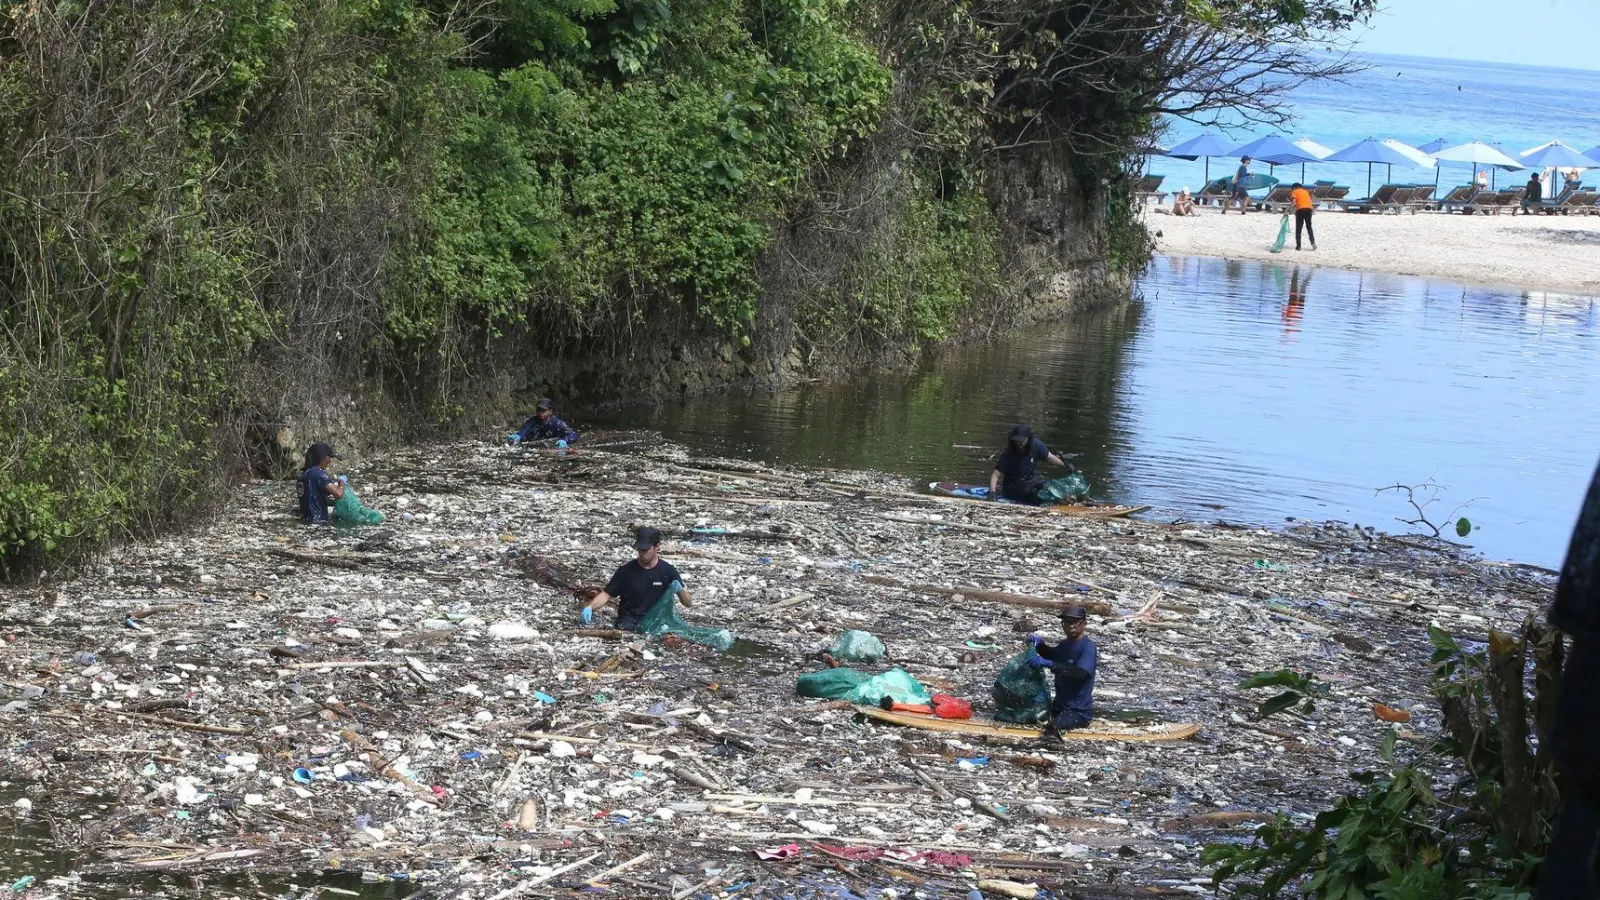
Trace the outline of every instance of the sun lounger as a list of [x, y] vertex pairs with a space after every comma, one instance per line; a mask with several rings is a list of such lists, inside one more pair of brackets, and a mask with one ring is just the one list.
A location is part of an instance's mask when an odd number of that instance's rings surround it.
[[1481, 190], [1474, 185], [1469, 184], [1457, 186], [1444, 195], [1432, 201], [1432, 207], [1447, 213], [1464, 208], [1469, 205], [1473, 199]]
[[1267, 197], [1256, 203], [1257, 208], [1269, 211], [1286, 211], [1292, 208], [1292, 186], [1280, 184], [1273, 187]]
[[1476, 197], [1471, 205], [1476, 211], [1486, 214], [1498, 214], [1502, 211], [1512, 207], [1520, 202], [1524, 189], [1519, 188], [1494, 191], [1483, 191]]
[[1579, 188], [1568, 197], [1563, 209], [1563, 213], [1600, 214], [1600, 191], [1592, 188]]
[[1154, 199], [1157, 203], [1164, 202], [1166, 195], [1160, 189], [1165, 176], [1159, 175], [1145, 175], [1140, 178], [1134, 189], [1134, 194], [1137, 204], [1145, 204]]
[[1369, 198], [1353, 201], [1341, 201], [1339, 205], [1347, 212], [1369, 213], [1375, 210], [1382, 211], [1390, 207], [1395, 201], [1396, 196], [1403, 186], [1396, 184], [1386, 184], [1379, 187]]
[[1207, 183], [1193, 198], [1197, 205], [1206, 205], [1210, 203], [1220, 203], [1229, 197], [1228, 193], [1224, 191], [1221, 185], [1221, 179], [1216, 179]]
[[1564, 207], [1567, 200], [1578, 191], [1574, 188], [1565, 188], [1557, 196], [1529, 204], [1528, 211], [1546, 214], [1565, 213]]

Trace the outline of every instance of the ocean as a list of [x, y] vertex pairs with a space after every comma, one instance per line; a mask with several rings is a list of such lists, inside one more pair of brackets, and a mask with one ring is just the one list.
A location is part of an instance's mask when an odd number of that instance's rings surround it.
[[[1357, 61], [1370, 67], [1343, 82], [1318, 82], [1298, 88], [1289, 99], [1295, 122], [1278, 132], [1292, 138], [1309, 137], [1334, 151], [1367, 138], [1393, 138], [1413, 146], [1442, 138], [1452, 145], [1476, 139], [1494, 143], [1511, 157], [1558, 138], [1581, 152], [1600, 144], [1600, 71], [1563, 69], [1391, 55], [1353, 54]], [[1391, 176], [1384, 166], [1373, 166], [1372, 182], [1375, 186], [1389, 180], [1412, 183], [1433, 182], [1437, 173], [1442, 186], [1468, 183], [1472, 167], [1447, 162], [1441, 170], [1395, 166]], [[1151, 157], [1145, 170], [1168, 176], [1162, 188], [1172, 192], [1185, 185], [1195, 192], [1205, 183], [1204, 162]], [[1366, 196], [1367, 168], [1365, 164], [1313, 163], [1305, 167], [1306, 179], [1333, 179], [1352, 188], [1351, 198]], [[1161, 141], [1168, 147], [1199, 134], [1203, 130], [1187, 122], [1175, 122]], [[1223, 136], [1240, 144], [1269, 132], [1260, 128], [1222, 131]], [[1210, 162], [1211, 178], [1231, 174], [1238, 161], [1214, 157]], [[1525, 182], [1528, 173], [1494, 172], [1500, 185], [1513, 186]], [[1273, 174], [1286, 181], [1300, 179], [1299, 165], [1280, 167]], [[1591, 172], [1586, 183], [1596, 184], [1600, 172]], [[1267, 171], [1258, 163], [1253, 171]]]

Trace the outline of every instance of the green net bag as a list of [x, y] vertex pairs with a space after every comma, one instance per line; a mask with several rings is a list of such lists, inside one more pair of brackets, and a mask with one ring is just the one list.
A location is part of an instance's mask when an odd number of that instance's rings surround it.
[[1080, 472], [1073, 472], [1061, 478], [1045, 481], [1037, 491], [1038, 498], [1044, 503], [1070, 503], [1088, 497], [1090, 485], [1086, 477]]
[[895, 668], [869, 679], [847, 693], [843, 699], [856, 704], [878, 706], [885, 696], [898, 703], [923, 705], [932, 703], [932, 694], [928, 689], [903, 669]]
[[1031, 647], [1017, 654], [1003, 667], [994, 684], [992, 693], [996, 720], [1025, 724], [1036, 724], [1046, 718], [1051, 698], [1051, 691], [1048, 679], [1042, 668], [1029, 665], [1027, 660], [1035, 654]]
[[363, 505], [352, 488], [347, 483], [344, 488], [343, 496], [336, 501], [331, 518], [333, 524], [340, 526], [354, 526], [380, 524], [386, 520], [384, 514]]
[[690, 625], [682, 620], [676, 613], [675, 598], [682, 589], [682, 583], [674, 580], [663, 595], [640, 622], [639, 632], [658, 638], [670, 633], [692, 642], [713, 648], [719, 651], [727, 651], [735, 643], [735, 637], [729, 629], [716, 629]]
[[840, 661], [855, 663], [875, 663], [887, 657], [886, 647], [879, 638], [870, 633], [857, 630], [846, 630], [833, 644], [827, 652]]
[[845, 668], [833, 668], [818, 672], [806, 673], [798, 677], [795, 691], [798, 696], [835, 700], [844, 699], [849, 693], [871, 679], [871, 676], [853, 669]]

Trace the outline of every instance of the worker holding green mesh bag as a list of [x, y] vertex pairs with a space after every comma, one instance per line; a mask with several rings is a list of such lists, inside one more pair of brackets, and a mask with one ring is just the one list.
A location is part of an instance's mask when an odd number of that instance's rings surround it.
[[672, 633], [691, 641], [724, 650], [733, 644], [733, 635], [725, 629], [706, 629], [684, 623], [676, 614], [675, 605], [678, 600], [686, 606], [693, 606], [693, 600], [676, 568], [659, 557], [661, 533], [653, 527], [642, 527], [637, 531], [634, 547], [638, 557], [617, 569], [604, 589], [580, 609], [583, 623], [591, 624], [594, 613], [616, 599], [618, 608], [616, 627], [621, 630], [640, 632], [656, 636]]

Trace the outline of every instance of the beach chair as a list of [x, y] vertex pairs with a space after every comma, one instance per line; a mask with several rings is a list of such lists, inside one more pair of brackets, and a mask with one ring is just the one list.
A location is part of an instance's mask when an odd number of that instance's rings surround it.
[[1273, 187], [1265, 198], [1256, 203], [1257, 208], [1269, 211], [1284, 212], [1289, 210], [1292, 206], [1292, 186], [1280, 184]]
[[1396, 195], [1401, 189], [1401, 185], [1395, 184], [1386, 184], [1381, 186], [1368, 198], [1352, 201], [1340, 201], [1339, 205], [1347, 212], [1367, 213], [1376, 210], [1382, 211], [1388, 208], [1394, 202]]
[[1153, 199], [1158, 203], [1164, 202], [1167, 194], [1160, 189], [1165, 177], [1161, 175], [1146, 175], [1141, 177], [1133, 192], [1137, 203], [1141, 205], [1146, 204]]
[[1193, 196], [1196, 205], [1206, 205], [1214, 203], [1219, 204], [1228, 198], [1228, 194], [1223, 190], [1220, 179], [1215, 179], [1204, 185], [1200, 191]]
[[1479, 211], [1497, 214], [1501, 212], [1518, 206], [1525, 192], [1525, 188], [1497, 190], [1491, 198], [1477, 204]]
[[1577, 188], [1564, 188], [1559, 194], [1552, 198], [1546, 199], [1529, 205], [1529, 212], [1535, 212], [1546, 214], [1566, 213], [1565, 205], [1568, 199], [1577, 192]]
[[1396, 202], [1399, 206], [1396, 211], [1404, 210], [1414, 214], [1420, 209], [1428, 209], [1433, 201], [1434, 184], [1424, 184], [1412, 186], [1410, 195], [1403, 200], [1397, 198]]
[[1442, 196], [1437, 198], [1433, 202], [1433, 208], [1440, 210], [1447, 213], [1465, 208], [1479, 192], [1478, 188], [1471, 184], [1457, 186]]
[[1600, 213], [1600, 191], [1593, 188], [1581, 187], [1568, 196], [1563, 212], [1591, 215]]

